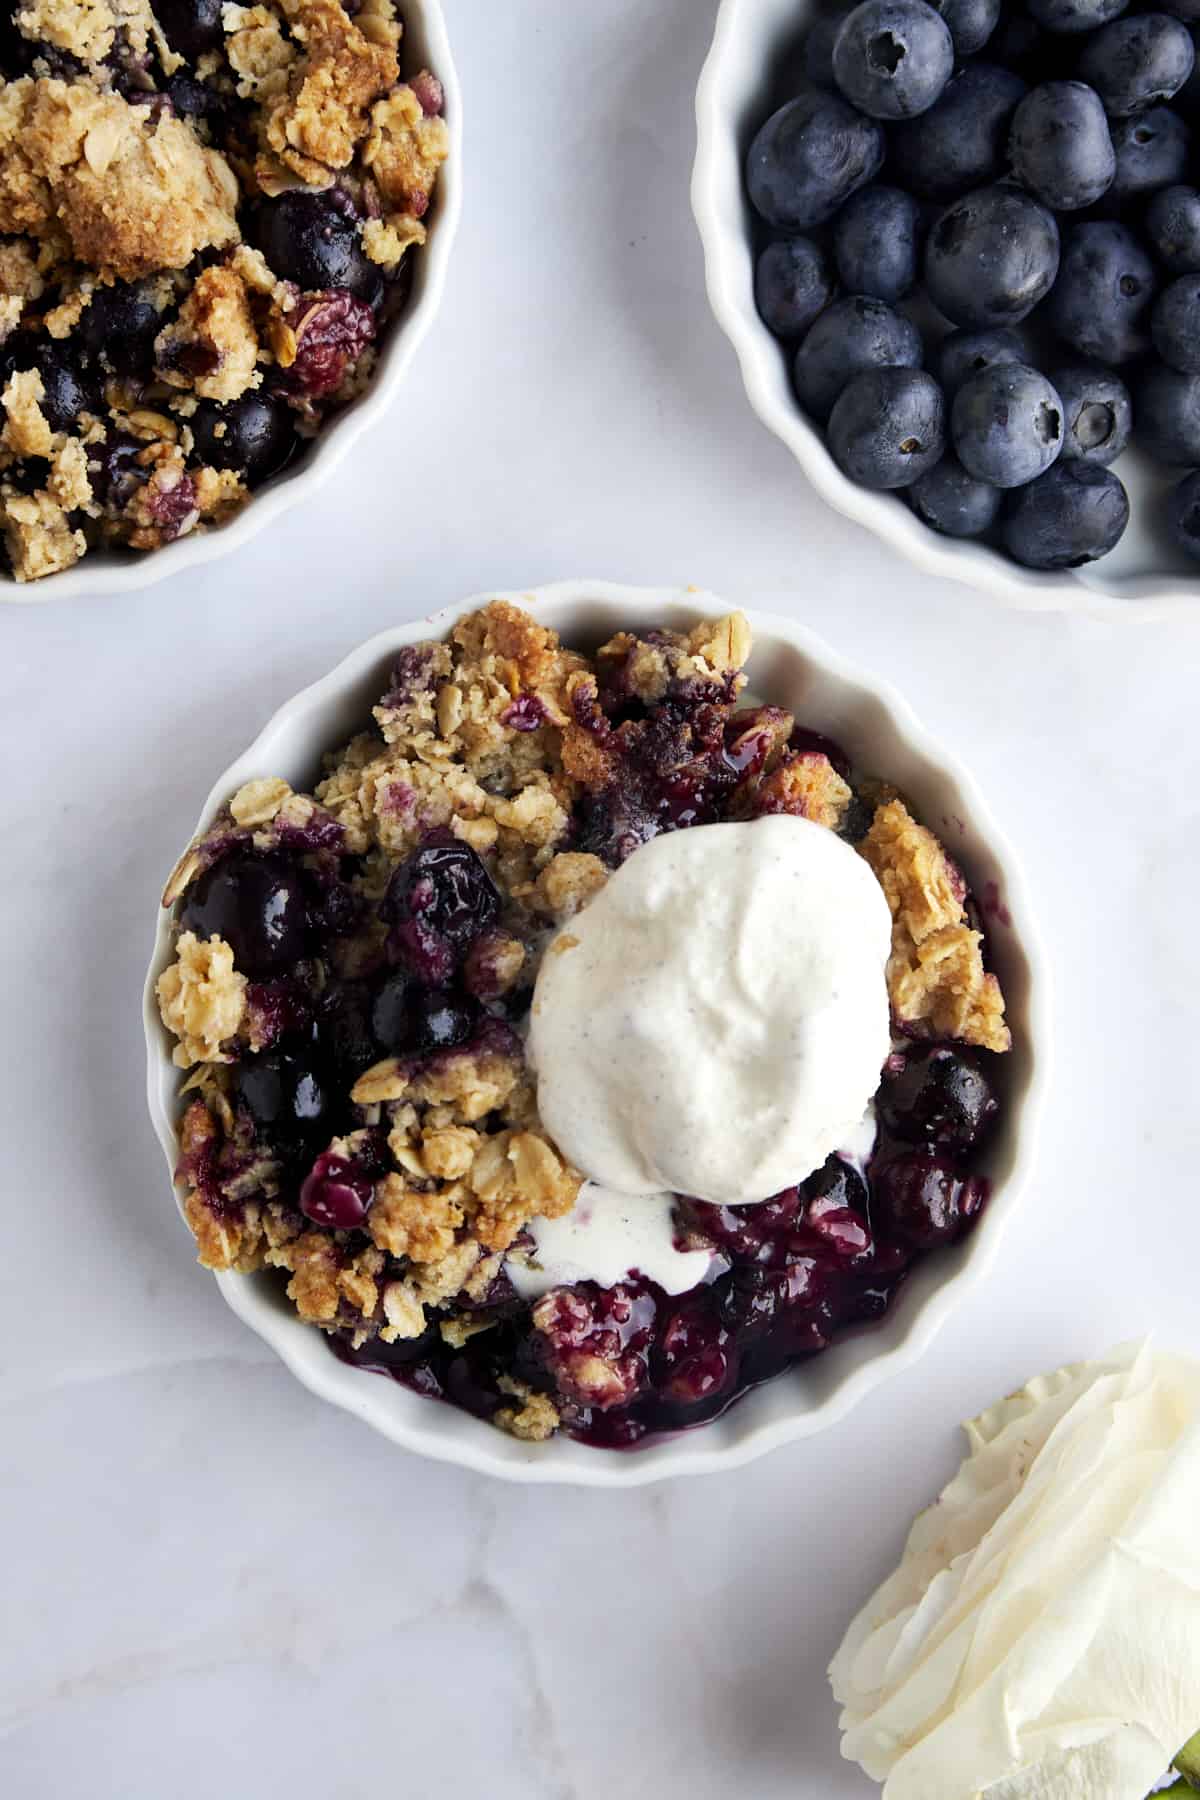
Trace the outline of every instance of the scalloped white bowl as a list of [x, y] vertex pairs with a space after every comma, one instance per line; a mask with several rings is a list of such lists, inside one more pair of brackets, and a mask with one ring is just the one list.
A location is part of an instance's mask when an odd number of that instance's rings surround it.
[[[748, 673], [756, 696], [794, 709], [806, 725], [839, 739], [859, 766], [892, 779], [962, 862], [977, 893], [989, 900], [994, 963], [1005, 987], [1014, 1037], [1006, 1114], [985, 1166], [994, 1191], [978, 1227], [963, 1245], [921, 1263], [884, 1322], [841, 1339], [828, 1352], [753, 1391], [715, 1422], [626, 1453], [603, 1451], [560, 1437], [541, 1445], [524, 1444], [447, 1405], [421, 1397], [383, 1377], [348, 1367], [333, 1356], [318, 1331], [300, 1322], [282, 1297], [277, 1277], [220, 1273], [215, 1278], [230, 1306], [312, 1391], [355, 1415], [405, 1449], [511, 1480], [616, 1487], [731, 1468], [832, 1424], [882, 1381], [915, 1363], [944, 1321], [984, 1281], [1030, 1167], [1045, 1078], [1047, 1043], [1046, 973], [1019, 867], [969, 776], [887, 684], [849, 666], [818, 638], [784, 618], [749, 612], [756, 642]], [[196, 827], [202, 830], [236, 789], [250, 778], [275, 773], [304, 788], [318, 772], [321, 755], [361, 728], [401, 646], [445, 634], [460, 615], [494, 596], [484, 596], [376, 635], [278, 711], [243, 755], [217, 779]], [[619, 628], [682, 627], [730, 609], [715, 596], [695, 590], [632, 588], [575, 580], [505, 597], [526, 606], [573, 645], [595, 647]], [[171, 958], [172, 915], [158, 905], [144, 1003], [150, 1113], [172, 1175], [177, 1158], [180, 1076], [155, 1004], [154, 982]]]
[[406, 307], [383, 340], [375, 373], [364, 394], [336, 416], [323, 430], [301, 462], [265, 483], [239, 515], [221, 527], [193, 533], [150, 553], [90, 552], [74, 567], [39, 581], [23, 584], [0, 574], [0, 601], [21, 604], [131, 592], [231, 553], [317, 491], [344, 459], [362, 434], [385, 416], [440, 306], [462, 205], [463, 126], [461, 92], [440, 0], [401, 0], [398, 9], [405, 23], [404, 56], [408, 68], [429, 68], [442, 81], [451, 151], [440, 173], [425, 246], [417, 253], [411, 293]]
[[826, 449], [822, 435], [804, 416], [792, 391], [788, 356], [759, 319], [754, 300], [752, 222], [743, 179], [744, 156], [760, 123], [799, 86], [787, 76], [815, 0], [721, 0], [713, 41], [696, 94], [698, 145], [692, 184], [692, 205], [704, 247], [708, 293], [714, 314], [738, 355], [747, 396], [758, 417], [790, 449], [813, 486], [833, 508], [861, 524], [923, 571], [964, 582], [1017, 608], [1074, 611], [1098, 617], [1146, 621], [1193, 609], [1200, 600], [1200, 570], [1171, 544], [1158, 520], [1169, 479], [1139, 452], [1127, 451], [1114, 465], [1130, 492], [1131, 520], [1123, 539], [1108, 556], [1077, 571], [1048, 574], [1025, 569], [985, 545], [942, 537], [921, 523], [902, 496], [863, 489], [844, 476]]

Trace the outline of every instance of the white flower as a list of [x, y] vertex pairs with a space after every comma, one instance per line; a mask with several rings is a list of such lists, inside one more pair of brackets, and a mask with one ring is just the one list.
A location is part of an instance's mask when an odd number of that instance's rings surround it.
[[1200, 1363], [1141, 1345], [1036, 1380], [965, 1427], [972, 1451], [938, 1501], [914, 1523], [901, 1564], [852, 1624], [829, 1670], [835, 1695], [842, 1705], [843, 1754], [884, 1784], [884, 1800], [1145, 1800], [1200, 1723]]

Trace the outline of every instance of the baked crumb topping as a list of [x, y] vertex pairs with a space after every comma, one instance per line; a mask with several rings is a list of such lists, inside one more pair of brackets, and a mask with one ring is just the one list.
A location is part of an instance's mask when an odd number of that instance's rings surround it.
[[[214, 1268], [283, 1270], [295, 1309], [350, 1353], [416, 1366], [429, 1348], [494, 1363], [493, 1422], [535, 1442], [586, 1410], [623, 1405], [645, 1359], [631, 1342], [637, 1302], [615, 1289], [608, 1303], [618, 1332], [569, 1288], [522, 1306], [507, 1275], [506, 1253], [528, 1261], [531, 1222], [568, 1215], [583, 1183], [543, 1126], [519, 1028], [552, 931], [585, 907], [624, 858], [655, 832], [716, 819], [791, 813], [853, 836], [881, 884], [894, 919], [888, 986], [898, 1030], [1002, 1050], [1010, 1043], [998, 982], [984, 968], [982, 934], [969, 923], [964, 880], [938, 841], [892, 793], [858, 782], [836, 752], [778, 707], [739, 707], [750, 633], [738, 613], [682, 633], [617, 634], [589, 660], [519, 607], [498, 600], [459, 621], [447, 639], [402, 649], [368, 727], [328, 759], [313, 796], [270, 774], [247, 781], [175, 866], [163, 899], [180, 910], [175, 959], [158, 981], [159, 1006], [188, 1077], [179, 1173], [202, 1264]], [[267, 883], [263, 927], [237, 912], [238, 882]], [[536, 1371], [512, 1363], [514, 1320], [534, 1336]], [[204, 927], [231, 916], [228, 939]]]
[[[318, 433], [325, 417], [363, 393], [377, 364], [377, 341], [405, 305], [408, 257], [425, 239], [438, 172], [450, 148], [441, 84], [428, 71], [400, 72], [401, 24], [389, 0], [273, 0], [200, 9], [190, 22], [173, 6], [158, 19], [149, 0], [29, 0], [17, 5], [0, 57], [0, 562], [20, 582], [55, 573], [98, 545], [151, 551], [194, 529], [223, 524]], [[42, 467], [66, 441], [87, 451], [91, 482], [87, 501], [63, 501]]]

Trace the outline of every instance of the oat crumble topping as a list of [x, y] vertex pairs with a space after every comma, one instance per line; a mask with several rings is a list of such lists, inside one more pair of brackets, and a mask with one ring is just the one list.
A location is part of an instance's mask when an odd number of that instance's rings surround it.
[[[328, 1332], [341, 1354], [412, 1376], [422, 1391], [441, 1392], [455, 1369], [490, 1367], [486, 1417], [533, 1442], [625, 1405], [648, 1367], [640, 1335], [643, 1301], [619, 1288], [589, 1302], [582, 1288], [555, 1289], [531, 1306], [518, 1301], [505, 1258], [529, 1259], [531, 1221], [569, 1214], [583, 1182], [542, 1126], [521, 1032], [539, 962], [557, 927], [587, 905], [621, 861], [660, 830], [788, 812], [851, 836], [879, 880], [894, 918], [887, 981], [900, 1037], [1005, 1051], [1011, 1040], [962, 874], [895, 793], [856, 777], [839, 752], [777, 707], [740, 707], [750, 634], [740, 613], [680, 633], [619, 634], [587, 658], [518, 607], [498, 600], [459, 621], [447, 639], [402, 649], [368, 727], [328, 758], [312, 796], [267, 773], [244, 784], [179, 861], [163, 895], [178, 917], [175, 958], [158, 981], [159, 1005], [187, 1077], [178, 1174], [202, 1264], [215, 1269], [282, 1270], [297, 1314]], [[679, 1227], [692, 1245], [721, 1241], [713, 1210], [692, 1203]]]
[[[439, 170], [450, 148], [440, 82], [426, 70], [402, 71], [403, 29], [392, 0], [270, 0], [251, 6], [195, 0], [123, 0], [25, 0], [0, 38], [0, 564], [20, 582], [65, 569], [97, 545], [149, 551], [193, 530], [223, 523], [317, 434], [325, 417], [363, 392], [376, 365], [377, 341], [405, 305], [412, 251], [424, 243]], [[65, 444], [87, 457], [88, 493], [55, 490], [54, 460]]]

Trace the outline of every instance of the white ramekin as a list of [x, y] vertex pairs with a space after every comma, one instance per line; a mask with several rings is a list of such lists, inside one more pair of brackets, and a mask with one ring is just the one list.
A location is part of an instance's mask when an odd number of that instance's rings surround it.
[[[223, 1273], [215, 1277], [230, 1306], [313, 1392], [347, 1410], [405, 1449], [512, 1480], [617, 1487], [730, 1468], [832, 1424], [882, 1381], [917, 1361], [947, 1317], [986, 1277], [1030, 1166], [1045, 1079], [1048, 1029], [1045, 970], [1019, 866], [958, 759], [935, 742], [888, 684], [853, 668], [808, 631], [780, 617], [750, 613], [756, 644], [748, 670], [755, 695], [793, 709], [805, 725], [837, 738], [859, 766], [895, 782], [962, 864], [988, 911], [995, 965], [1005, 988], [1014, 1038], [1006, 1119], [985, 1163], [994, 1191], [979, 1225], [963, 1245], [920, 1263], [886, 1320], [838, 1341], [828, 1352], [756, 1389], [713, 1423], [630, 1452], [607, 1452], [560, 1437], [538, 1446], [522, 1443], [456, 1409], [416, 1395], [388, 1379], [344, 1365], [334, 1357], [318, 1331], [301, 1323], [281, 1296], [277, 1278]], [[458, 617], [494, 596], [484, 596], [375, 636], [278, 711], [243, 755], [219, 777], [202, 809], [198, 831], [245, 780], [274, 773], [303, 788], [312, 782], [322, 755], [362, 727], [401, 646], [445, 634]], [[601, 582], [570, 581], [511, 596], [574, 645], [593, 648], [619, 628], [688, 627], [701, 618], [730, 610], [727, 603], [697, 590], [627, 588]], [[180, 1075], [155, 1003], [155, 981], [172, 956], [172, 914], [156, 905], [153, 955], [143, 994], [150, 1113], [172, 1173], [177, 1159]]]
[[1051, 574], [1025, 569], [986, 545], [943, 537], [924, 525], [901, 495], [865, 490], [844, 476], [826, 449], [822, 434], [805, 418], [791, 389], [789, 358], [758, 317], [753, 292], [754, 255], [751, 214], [744, 187], [743, 162], [754, 133], [780, 99], [773, 84], [782, 66], [795, 66], [794, 52], [816, 0], [722, 0], [711, 49], [697, 91], [698, 146], [692, 182], [692, 205], [704, 247], [708, 293], [716, 319], [736, 349], [749, 402], [764, 424], [787, 445], [816, 490], [838, 511], [861, 524], [924, 571], [966, 583], [1018, 608], [1069, 610], [1100, 617], [1147, 621], [1193, 608], [1200, 599], [1200, 571], [1168, 542], [1162, 523], [1165, 476], [1137, 451], [1127, 451], [1114, 466], [1129, 490], [1132, 518], [1122, 541], [1110, 555], [1079, 570]]
[[27, 584], [0, 574], [0, 602], [31, 604], [80, 596], [112, 595], [136, 590], [225, 555], [243, 545], [273, 521], [311, 497], [341, 463], [361, 435], [385, 415], [440, 305], [462, 205], [463, 157], [462, 99], [440, 0], [402, 0], [398, 9], [405, 25], [403, 56], [406, 69], [429, 68], [443, 84], [450, 153], [440, 172], [426, 243], [415, 255], [413, 286], [407, 305], [382, 342], [376, 371], [365, 393], [326, 425], [301, 463], [268, 481], [233, 520], [218, 528], [194, 532], [156, 551], [144, 553], [93, 550], [70, 569]]

